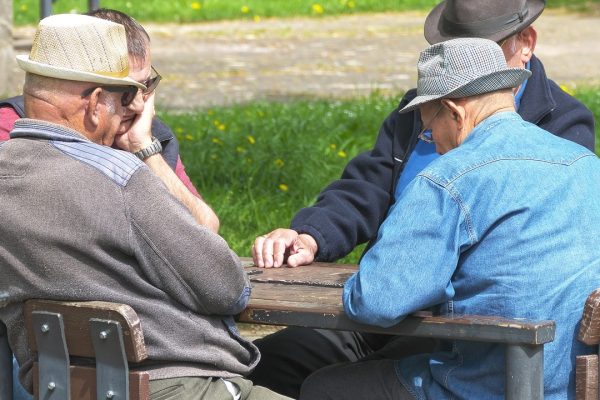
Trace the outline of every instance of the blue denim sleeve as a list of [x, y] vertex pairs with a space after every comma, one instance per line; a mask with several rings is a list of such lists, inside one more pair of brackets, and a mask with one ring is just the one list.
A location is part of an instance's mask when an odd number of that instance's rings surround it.
[[454, 294], [451, 278], [456, 268], [461, 250], [473, 243], [473, 234], [470, 229], [468, 211], [461, 208], [460, 200], [453, 197], [451, 188], [440, 186], [424, 176], [417, 176], [406, 188], [380, 227], [376, 243], [364, 256], [359, 266], [359, 271], [346, 282], [343, 294], [344, 310], [350, 318], [359, 322], [386, 327], [391, 326], [401, 321], [409, 313], [451, 300]]

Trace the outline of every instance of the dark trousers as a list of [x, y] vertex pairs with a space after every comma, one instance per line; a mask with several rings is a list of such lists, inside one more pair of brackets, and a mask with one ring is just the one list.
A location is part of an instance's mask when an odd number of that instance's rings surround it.
[[299, 400], [415, 400], [414, 396], [402, 385], [396, 374], [393, 360], [383, 359], [351, 362], [338, 364], [321, 369], [308, 377], [302, 385]]
[[299, 398], [301, 385], [307, 377], [316, 371], [334, 364], [369, 360], [398, 359], [409, 355], [433, 351], [436, 342], [431, 339], [410, 338], [385, 335], [363, 334], [356, 332], [321, 330], [296, 327], [290, 327], [276, 333], [254, 341], [261, 352], [261, 360], [257, 367], [248, 378], [256, 384], [293, 398]]

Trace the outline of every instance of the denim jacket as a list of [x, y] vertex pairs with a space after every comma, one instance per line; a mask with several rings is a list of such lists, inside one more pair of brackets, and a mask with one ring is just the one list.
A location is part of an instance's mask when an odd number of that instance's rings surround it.
[[[545, 398], [550, 399], [574, 398], [574, 364], [576, 355], [591, 351], [573, 338], [587, 295], [600, 285], [600, 247], [594, 239], [600, 237], [600, 161], [593, 153], [581, 146], [555, 136], [525, 121], [517, 113], [505, 112], [491, 116], [477, 126], [460, 146], [431, 163], [407, 186], [379, 229], [377, 240], [361, 261], [359, 270], [345, 285], [343, 298], [345, 311], [355, 321], [382, 326], [393, 326], [411, 312], [438, 305], [442, 314], [473, 314], [556, 321], [556, 339], [545, 346], [544, 361]], [[442, 345], [438, 352], [410, 357], [396, 362], [398, 376], [417, 399], [499, 399], [504, 397], [504, 348], [499, 344], [456, 341]]]

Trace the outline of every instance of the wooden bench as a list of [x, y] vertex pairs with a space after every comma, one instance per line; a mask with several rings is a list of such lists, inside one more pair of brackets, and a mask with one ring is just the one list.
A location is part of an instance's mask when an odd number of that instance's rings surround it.
[[29, 345], [32, 351], [37, 353], [37, 360], [34, 364], [34, 399], [56, 400], [70, 399], [79, 400], [106, 399], [119, 400], [123, 399], [140, 400], [149, 399], [149, 375], [145, 372], [130, 372], [128, 363], [138, 363], [146, 359], [147, 355], [140, 321], [133, 309], [127, 305], [97, 301], [85, 302], [63, 302], [43, 300], [30, 300], [25, 303], [24, 313]]
[[578, 336], [578, 340], [595, 348], [597, 354], [577, 356], [576, 361], [576, 400], [598, 400], [599, 396], [599, 371], [598, 352], [600, 341], [600, 289], [597, 289], [588, 296], [585, 306]]

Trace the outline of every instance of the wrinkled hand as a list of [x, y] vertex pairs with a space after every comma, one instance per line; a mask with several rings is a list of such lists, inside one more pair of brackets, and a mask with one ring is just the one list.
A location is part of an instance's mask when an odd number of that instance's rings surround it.
[[[128, 131], [115, 137], [115, 145], [120, 149], [131, 152], [135, 152], [152, 145], [152, 131], [151, 133], [152, 120], [155, 114], [154, 99], [154, 93], [151, 93], [145, 102], [141, 113], [136, 115], [132, 124]], [[133, 101], [142, 101], [140, 98]]]
[[253, 258], [255, 265], [262, 268], [281, 267], [286, 260], [289, 267], [295, 267], [309, 264], [313, 261], [318, 250], [318, 246], [313, 237], [307, 234], [299, 234], [295, 231], [290, 229], [276, 229], [268, 234], [257, 237], [252, 248]]

